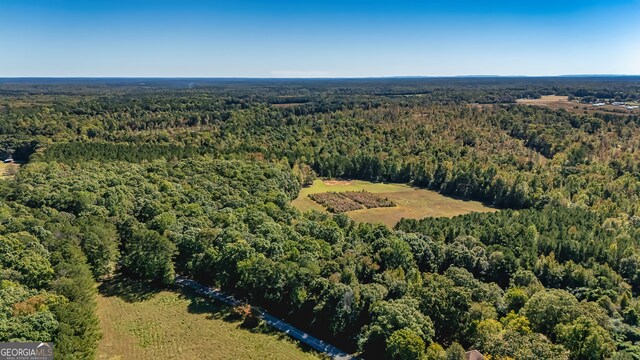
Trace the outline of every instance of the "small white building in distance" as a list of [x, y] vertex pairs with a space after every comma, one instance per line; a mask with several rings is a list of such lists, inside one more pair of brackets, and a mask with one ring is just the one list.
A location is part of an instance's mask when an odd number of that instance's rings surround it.
[[13, 161], [12, 157], [9, 157], [7, 158], [2, 162], [7, 163], [13, 163]]

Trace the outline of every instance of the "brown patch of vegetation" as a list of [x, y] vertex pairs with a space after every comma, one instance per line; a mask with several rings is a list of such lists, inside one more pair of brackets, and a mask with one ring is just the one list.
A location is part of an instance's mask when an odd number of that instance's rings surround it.
[[308, 196], [314, 201], [325, 207], [329, 211], [334, 213], [338, 213], [345, 212], [362, 209], [362, 205], [361, 205], [350, 199], [344, 196], [339, 193], [331, 192], [311, 194]]
[[392, 207], [396, 205], [392, 201], [385, 197], [381, 197], [363, 190], [361, 191], [333, 192], [329, 192], [309, 194], [309, 198], [323, 206], [329, 211], [335, 213], [345, 212], [363, 209], [363, 207], [367, 209], [385, 207]]
[[244, 304], [244, 305], [237, 306], [232, 309], [232, 314], [240, 318], [244, 318], [251, 315], [252, 311], [252, 307], [248, 304]]
[[13, 316], [25, 316], [34, 313], [39, 310], [46, 305], [47, 299], [46, 295], [36, 295], [29, 298], [24, 301], [13, 304], [12, 308], [13, 312]]
[[384, 198], [363, 190], [364, 191], [349, 191], [340, 194], [368, 208], [391, 207], [395, 206], [395, 203], [390, 200], [386, 197]]
[[247, 328], [254, 328], [260, 325], [261, 321], [261, 315], [256, 311], [248, 304], [244, 304], [233, 308], [230, 314], [242, 320], [242, 327]]

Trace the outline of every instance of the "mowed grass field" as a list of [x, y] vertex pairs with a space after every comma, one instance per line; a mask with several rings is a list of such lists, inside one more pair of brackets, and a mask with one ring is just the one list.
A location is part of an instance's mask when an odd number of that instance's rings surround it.
[[0, 179], [9, 179], [13, 177], [10, 170], [11, 169], [13, 168], [13, 171], [17, 171], [21, 165], [17, 164], [9, 164], [0, 162]]
[[312, 186], [302, 189], [298, 197], [291, 203], [301, 211], [315, 210], [326, 211], [322, 206], [310, 199], [308, 195], [314, 193], [329, 192], [360, 191], [364, 190], [392, 200], [397, 206], [393, 207], [366, 209], [351, 211], [345, 213], [356, 221], [374, 223], [382, 223], [392, 228], [401, 218], [411, 218], [418, 219], [426, 217], [451, 217], [472, 212], [490, 212], [497, 211], [497, 209], [489, 207], [479, 202], [448, 197], [434, 191], [424, 189], [420, 189], [403, 184], [375, 183], [357, 180], [346, 181], [332, 180], [315, 180]]
[[145, 285], [125, 280], [120, 280], [101, 284], [98, 299], [98, 311], [103, 337], [99, 345], [97, 360], [189, 359], [321, 359], [317, 353], [305, 351], [286, 336], [278, 333], [268, 334], [241, 328], [241, 320], [230, 318], [229, 308], [203, 299], [185, 290], [175, 291], [159, 291]]

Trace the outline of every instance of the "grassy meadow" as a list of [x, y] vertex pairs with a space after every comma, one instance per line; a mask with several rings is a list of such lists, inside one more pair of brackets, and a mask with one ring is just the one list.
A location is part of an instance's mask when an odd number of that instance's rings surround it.
[[426, 217], [451, 217], [472, 212], [491, 212], [497, 210], [478, 202], [448, 197], [432, 190], [420, 189], [404, 184], [375, 183], [357, 180], [346, 181], [342, 180], [315, 180], [312, 186], [302, 189], [298, 197], [291, 203], [301, 211], [315, 210], [326, 211], [322, 206], [309, 198], [309, 194], [326, 192], [367, 191], [389, 199], [395, 203], [396, 207], [388, 207], [356, 210], [345, 213], [356, 221], [374, 223], [382, 223], [392, 228], [401, 218], [411, 218], [418, 219]]
[[9, 179], [13, 177], [13, 173], [14, 173], [19, 169], [20, 165], [15, 163], [11, 164], [4, 163], [0, 162], [0, 179]]
[[286, 336], [277, 333], [269, 334], [250, 330], [241, 327], [241, 320], [231, 317], [228, 307], [201, 298], [187, 291], [159, 291], [145, 285], [122, 279], [117, 281], [102, 283], [98, 297], [98, 311], [103, 337], [98, 348], [97, 360], [193, 359], [320, 359], [318, 354], [304, 350]]

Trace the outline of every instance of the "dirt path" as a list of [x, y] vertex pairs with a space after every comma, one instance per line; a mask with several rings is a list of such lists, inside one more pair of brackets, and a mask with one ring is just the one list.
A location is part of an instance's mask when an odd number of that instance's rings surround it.
[[[260, 309], [251, 307], [259, 314], [264, 322], [278, 330], [298, 340], [336, 360], [356, 359], [347, 353], [306, 333]], [[214, 288], [207, 287], [193, 280], [181, 277], [175, 278], [178, 286], [184, 286], [192, 289], [199, 294], [222, 302], [231, 306], [240, 306], [245, 304], [230, 295], [225, 294]]]

